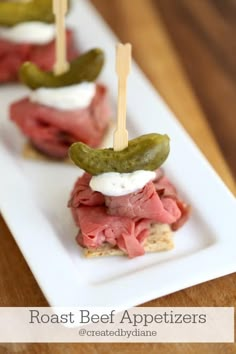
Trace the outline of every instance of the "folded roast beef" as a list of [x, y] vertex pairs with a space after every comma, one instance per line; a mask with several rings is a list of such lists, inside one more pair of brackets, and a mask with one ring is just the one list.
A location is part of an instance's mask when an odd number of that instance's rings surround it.
[[[31, 61], [38, 65], [42, 69], [46, 71], [50, 71], [53, 67], [55, 60], [55, 40], [43, 45], [37, 45], [25, 43], [20, 44], [11, 42], [0, 38], [0, 82], [18, 81], [18, 71], [22, 63], [26, 61]], [[67, 30], [66, 34], [67, 44], [67, 57], [69, 61], [75, 58], [78, 54], [74, 44], [73, 34], [71, 30]]]
[[188, 219], [189, 213], [189, 207], [178, 197], [176, 189], [164, 174], [159, 168], [156, 172], [156, 179], [152, 182], [147, 183], [143, 188], [135, 192], [123, 196], [109, 197], [102, 195], [101, 193], [92, 191], [89, 185], [90, 180], [92, 176], [86, 173], [81, 177], [77, 181], [72, 192], [69, 204], [75, 221], [80, 230], [77, 239], [78, 243], [83, 247], [92, 248], [96, 248], [107, 242], [122, 249], [131, 258], [144, 254], [143, 242], [149, 234], [150, 227], [152, 223], [157, 223], [170, 224], [173, 230], [177, 230]]
[[15, 122], [22, 131], [24, 135], [28, 137], [32, 145], [38, 150], [51, 157], [62, 159], [68, 157], [68, 149], [71, 144], [75, 142], [80, 141], [85, 143], [92, 147], [98, 147], [101, 143], [105, 133], [108, 127], [111, 114], [110, 107], [108, 103], [106, 86], [97, 85], [95, 95], [89, 106], [83, 109], [65, 110], [58, 110], [54, 108], [36, 103], [31, 102], [28, 98], [21, 99], [10, 106], [10, 119]]
[[141, 245], [149, 233], [149, 220], [136, 218], [132, 219], [124, 216], [112, 216], [107, 214], [107, 210], [105, 206], [90, 207], [81, 205], [78, 210], [78, 224], [81, 230], [77, 237], [77, 241], [81, 246], [89, 248], [96, 248], [100, 246], [105, 242], [109, 243], [113, 246], [117, 246], [122, 250], [128, 254], [130, 258], [142, 255], [144, 254], [144, 249]]

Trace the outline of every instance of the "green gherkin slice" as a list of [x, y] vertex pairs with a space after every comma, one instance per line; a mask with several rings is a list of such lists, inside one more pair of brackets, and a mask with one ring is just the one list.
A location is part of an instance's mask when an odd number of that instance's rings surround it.
[[54, 23], [54, 16], [52, 10], [52, 0], [31, 0], [33, 1], [25, 2], [18, 1], [14, 2], [5, 2], [7, 1], [1, 2], [0, 0], [0, 24], [3, 26], [13, 26], [23, 22], [32, 21], [39, 21], [47, 23]]
[[169, 145], [169, 136], [153, 133], [144, 135], [129, 141], [127, 148], [121, 151], [115, 151], [111, 148], [107, 149], [93, 149], [83, 143], [79, 142], [72, 144], [69, 150], [69, 155], [73, 162], [79, 167], [92, 175], [96, 175], [107, 172], [129, 173], [138, 170], [155, 170], [161, 166], [168, 156], [170, 148]]
[[42, 87], [53, 88], [67, 86], [79, 83], [85, 81], [94, 81], [97, 77], [101, 71], [104, 64], [104, 52], [100, 49], [96, 48], [89, 51], [75, 59], [71, 63], [68, 71], [60, 75], [55, 76], [53, 72], [45, 72], [38, 68], [38, 66], [30, 62], [25, 62], [21, 67], [19, 71], [19, 76], [21, 81], [31, 89], [36, 89]]

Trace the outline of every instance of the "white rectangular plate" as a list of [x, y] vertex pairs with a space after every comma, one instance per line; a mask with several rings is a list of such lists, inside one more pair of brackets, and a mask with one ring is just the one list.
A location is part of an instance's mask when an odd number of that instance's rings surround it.
[[[76, 229], [69, 210], [66, 205], [73, 185], [80, 172], [76, 167], [57, 163], [25, 161], [20, 155], [24, 140], [16, 127], [9, 121], [7, 111], [9, 103], [23, 96], [28, 91], [19, 85], [8, 85], [0, 87], [1, 114], [0, 169], [1, 173], [0, 194], [0, 203], [1, 211], [16, 241], [51, 306], [117, 306], [127, 308], [176, 291], [235, 271], [236, 266], [235, 209], [234, 198], [213, 170], [139, 69], [134, 63], [128, 84], [128, 109], [129, 131], [132, 136], [150, 132], [167, 133], [171, 138], [171, 153], [165, 168], [167, 174], [175, 184], [184, 199], [192, 205], [192, 216], [186, 225], [175, 234], [175, 249], [168, 252], [150, 254], [131, 260], [124, 257], [93, 259], [85, 259], [75, 241]], [[115, 46], [117, 40], [104, 23], [96, 12], [86, 0], [77, 1], [68, 21], [77, 32], [76, 38], [81, 49], [86, 50], [94, 46], [104, 48], [106, 55], [106, 65], [100, 80], [107, 84], [110, 90], [111, 99], [115, 102], [117, 82], [115, 71]]]

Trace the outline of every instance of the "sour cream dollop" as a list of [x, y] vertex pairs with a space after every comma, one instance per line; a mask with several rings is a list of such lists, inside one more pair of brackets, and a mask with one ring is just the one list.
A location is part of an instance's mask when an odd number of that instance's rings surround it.
[[30, 92], [29, 97], [30, 101], [51, 107], [61, 110], [69, 110], [86, 108], [91, 102], [96, 92], [96, 83], [91, 83], [86, 82], [78, 84], [57, 88], [41, 88], [34, 90]]
[[155, 179], [156, 173], [153, 171], [138, 170], [131, 173], [123, 173], [111, 172], [100, 174], [91, 178], [90, 182], [90, 186], [93, 191], [99, 192], [107, 196], [122, 196], [136, 191], [143, 188], [147, 183]]
[[[24, 22], [11, 27], [6, 27], [0, 26], [0, 38], [10, 41], [14, 43], [26, 43], [37, 44], [41, 45], [46, 44], [53, 40], [55, 37], [55, 24], [49, 24], [37, 21]], [[14, 14], [11, 15], [14, 16]]]

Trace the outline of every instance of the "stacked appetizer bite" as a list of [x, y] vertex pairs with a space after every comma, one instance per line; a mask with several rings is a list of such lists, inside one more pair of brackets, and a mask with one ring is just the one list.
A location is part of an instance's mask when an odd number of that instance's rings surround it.
[[31, 90], [28, 96], [14, 103], [10, 107], [10, 119], [15, 122], [25, 136], [29, 139], [29, 143], [25, 147], [25, 157], [42, 157], [37, 152], [43, 153], [45, 156], [58, 159], [67, 159], [69, 146], [74, 142], [81, 141], [93, 147], [99, 146], [108, 128], [111, 114], [107, 96], [107, 90], [105, 86], [93, 82], [97, 77], [103, 67], [104, 59], [104, 53], [99, 49], [93, 49], [77, 58], [72, 61], [68, 71], [60, 75], [56, 75], [52, 72], [43, 72], [34, 63], [26, 63], [21, 67], [20, 74], [21, 79]]
[[146, 252], [152, 252], [168, 250], [173, 247], [172, 231], [176, 230], [184, 224], [188, 217], [189, 207], [180, 199], [174, 186], [159, 167], [167, 158], [169, 151], [169, 139], [167, 135], [153, 134], [148, 134], [130, 141], [127, 148], [121, 151], [115, 151], [111, 149], [92, 149], [81, 143], [76, 143], [71, 146], [70, 151], [71, 159], [81, 168], [87, 172], [78, 179], [73, 189], [69, 203], [75, 222], [79, 228], [77, 242], [85, 249], [85, 255], [89, 257], [111, 255], [127, 255], [131, 258], [142, 255]]
[[128, 142], [127, 132], [125, 128], [126, 110], [126, 80], [129, 70], [130, 45], [119, 45], [117, 52], [117, 72], [119, 76], [118, 119], [117, 129], [114, 134], [114, 147], [109, 149], [93, 149], [80, 142], [73, 144], [69, 150], [69, 155], [76, 165], [86, 172], [77, 181], [72, 191], [69, 203], [75, 222], [79, 229], [76, 240], [84, 249], [86, 256], [127, 255], [131, 258], [143, 255], [146, 252], [153, 252], [167, 250], [173, 247], [172, 231], [176, 230], [184, 224], [188, 217], [189, 207], [179, 197], [175, 188], [160, 168], [169, 154], [169, 136], [154, 133], [141, 136]]
[[76, 58], [69, 63], [66, 61], [65, 38], [63, 29], [64, 23], [63, 19], [67, 9], [67, 4], [66, 0], [54, 0], [53, 5], [53, 9], [56, 16], [57, 28], [57, 53], [54, 67], [54, 71], [47, 72], [40, 69], [38, 66], [31, 62], [24, 63], [20, 69], [19, 74], [21, 81], [27, 85], [31, 90], [28, 97], [22, 99], [14, 103], [10, 107], [10, 119], [15, 122], [29, 141], [24, 150], [24, 156], [32, 158], [38, 158], [47, 157], [59, 159], [66, 159], [68, 156], [68, 148], [73, 142], [80, 141], [94, 147], [100, 146], [109, 126], [111, 113], [107, 98], [107, 90], [105, 86], [94, 82], [103, 67], [104, 61], [104, 55], [101, 49], [93, 49]]
[[[0, 2], [0, 83], [14, 81], [18, 80], [18, 71], [22, 63], [29, 61], [36, 63], [42, 70], [51, 70], [55, 61], [55, 32], [54, 17], [52, 9], [52, 0], [36, 0], [24, 1], [20, 0], [10, 1], [4, 0]], [[66, 51], [68, 60], [75, 58], [78, 54], [74, 44], [73, 35], [72, 30], [67, 30], [66, 35], [67, 47]]]

